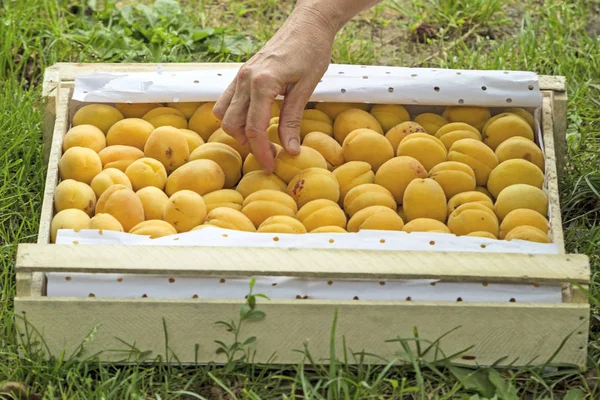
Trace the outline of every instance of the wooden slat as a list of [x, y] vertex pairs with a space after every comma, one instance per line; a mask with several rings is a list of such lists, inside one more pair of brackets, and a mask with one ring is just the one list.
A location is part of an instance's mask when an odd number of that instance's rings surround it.
[[540, 90], [547, 90], [551, 91], [562, 92], [566, 91], [566, 77], [562, 76], [540, 75], [539, 78], [539, 84]]
[[568, 148], [566, 135], [567, 127], [567, 119], [568, 97], [566, 92], [561, 92], [553, 91], [551, 95], [552, 102], [551, 106], [552, 110], [553, 132], [554, 139], [555, 159], [558, 180], [561, 182], [567, 161], [568, 155]]
[[280, 276], [376, 279], [442, 279], [446, 281], [473, 281], [531, 283], [575, 281], [588, 284], [590, 278], [589, 261], [586, 255], [551, 255], [427, 252], [308, 249], [175, 246], [79, 245], [41, 245], [21, 244], [18, 249], [17, 260], [17, 271], [22, 272], [120, 273], [210, 276], [215, 275], [244, 276]]
[[[413, 327], [417, 327], [422, 340], [433, 341], [455, 329], [440, 342], [440, 349], [448, 355], [466, 351], [454, 361], [474, 365], [490, 365], [504, 358], [498, 365], [522, 366], [529, 363], [542, 364], [559, 348], [562, 340], [572, 334], [554, 360], [558, 363], [582, 366], [586, 363], [586, 344], [589, 321], [589, 306], [576, 304], [563, 305], [504, 303], [444, 303], [284, 300], [266, 302], [259, 298], [258, 309], [267, 313], [264, 320], [245, 323], [242, 328], [243, 339], [254, 335], [258, 338], [250, 350], [257, 350], [255, 362], [266, 362], [275, 354], [270, 362], [292, 364], [304, 361], [295, 350], [302, 350], [305, 342], [315, 360], [324, 361], [329, 355], [330, 333], [336, 308], [338, 312], [336, 342], [338, 356], [342, 357], [342, 335], [345, 339], [350, 352], [367, 351], [392, 360], [403, 350], [400, 344], [384, 342], [398, 338], [413, 338]], [[105, 361], [123, 361], [127, 354], [112, 350], [128, 350], [121, 340], [143, 351], [151, 351], [150, 359], [165, 353], [166, 346], [163, 325], [163, 317], [167, 328], [169, 349], [183, 362], [222, 362], [224, 358], [215, 356], [216, 346], [214, 339], [230, 343], [234, 337], [214, 322], [221, 320], [237, 320], [242, 302], [234, 301], [133, 299], [129, 300], [62, 298], [31, 299], [17, 297], [15, 309], [23, 332], [23, 314], [41, 334], [53, 354], [58, 355], [64, 348], [70, 355], [93, 329], [97, 328], [94, 337], [85, 344], [85, 352], [81, 357], [101, 352], [100, 358]], [[424, 359], [431, 360], [435, 354], [432, 350]]]

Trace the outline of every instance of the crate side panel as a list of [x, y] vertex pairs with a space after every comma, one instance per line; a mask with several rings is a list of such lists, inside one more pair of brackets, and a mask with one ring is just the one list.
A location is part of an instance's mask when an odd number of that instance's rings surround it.
[[[413, 338], [413, 327], [417, 328], [421, 339], [433, 341], [447, 334], [441, 341], [440, 348], [446, 356], [461, 353], [454, 361], [466, 364], [490, 365], [500, 361], [500, 365], [541, 364], [548, 360], [561, 345], [562, 340], [570, 336], [553, 362], [582, 366], [585, 362], [589, 306], [585, 305], [528, 305], [509, 303], [500, 305], [456, 303], [451, 304], [404, 302], [363, 302], [357, 301], [335, 302], [298, 300], [264, 303], [260, 300], [258, 308], [266, 313], [265, 320], [248, 322], [243, 327], [243, 337], [257, 336], [253, 349], [256, 353], [255, 362], [298, 363], [303, 359], [295, 350], [302, 350], [305, 343], [316, 360], [325, 361], [329, 354], [331, 329], [336, 308], [338, 312], [336, 342], [338, 355], [342, 356], [342, 334], [350, 351], [372, 353], [390, 360], [403, 350], [399, 343], [385, 341], [399, 338]], [[165, 325], [168, 335], [168, 348], [183, 362], [223, 362], [223, 358], [217, 357], [215, 339], [230, 343], [232, 337], [216, 321], [238, 319], [241, 301], [154, 301], [147, 299], [114, 301], [98, 299], [17, 299], [16, 303], [17, 316], [27, 316], [28, 324], [42, 334], [51, 352], [57, 356], [64, 348], [69, 355], [88, 337], [83, 356], [101, 352], [100, 358], [106, 361], [123, 361], [128, 358], [126, 342], [141, 351], [151, 351], [149, 359], [165, 353]], [[432, 352], [425, 357], [432, 361]], [[24, 321], [19, 317], [21, 329]]]

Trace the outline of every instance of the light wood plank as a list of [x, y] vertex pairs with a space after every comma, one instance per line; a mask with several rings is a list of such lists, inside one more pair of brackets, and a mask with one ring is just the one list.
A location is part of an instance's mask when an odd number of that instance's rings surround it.
[[232, 276], [280, 276], [376, 279], [442, 279], [446, 281], [475, 281], [529, 283], [563, 282], [571, 280], [588, 284], [590, 277], [589, 261], [586, 255], [550, 255], [431, 252], [322, 249], [307, 249], [175, 246], [80, 245], [43, 245], [21, 244], [18, 249], [17, 260], [17, 272], [55, 272], [160, 274], [206, 276], [222, 274]]
[[568, 97], [566, 92], [552, 92], [551, 97], [552, 101], [553, 123], [554, 142], [555, 154], [555, 159], [558, 181], [561, 183], [568, 157], [568, 148], [566, 135], [567, 127], [567, 119]]
[[57, 112], [57, 108], [58, 88], [60, 84], [60, 76], [59, 69], [55, 67], [50, 67], [45, 70], [42, 88], [42, 96], [45, 101], [43, 123], [43, 128], [44, 164], [48, 163], [50, 154], [53, 134]]
[[551, 91], [562, 92], [566, 91], [566, 78], [567, 77], [563, 76], [541, 75], [537, 78], [539, 78], [539, 86], [540, 90], [549, 90]]
[[[468, 350], [454, 361], [466, 364], [490, 365], [504, 358], [500, 365], [522, 366], [529, 363], [540, 364], [548, 360], [566, 337], [572, 334], [554, 362], [579, 366], [585, 365], [589, 305], [504, 304], [391, 302], [286, 300], [266, 302], [259, 300], [258, 308], [266, 313], [265, 320], [249, 322], [242, 327], [243, 337], [256, 336], [257, 340], [251, 348], [257, 351], [254, 362], [267, 362], [274, 352], [277, 357], [270, 362], [291, 364], [302, 362], [302, 357], [293, 350], [302, 350], [305, 342], [316, 360], [325, 361], [329, 354], [330, 333], [336, 308], [338, 312], [336, 342], [338, 355], [342, 357], [342, 335], [351, 351], [367, 351], [392, 360], [402, 351], [400, 344], [384, 342], [398, 338], [413, 338], [413, 327], [417, 327], [422, 339], [432, 341], [457, 328], [441, 341], [440, 349], [448, 355]], [[104, 361], [123, 361], [127, 354], [110, 351], [127, 349], [119, 339], [136, 346], [140, 351], [152, 351], [150, 358], [165, 354], [164, 319], [167, 327], [169, 348], [182, 362], [222, 362], [223, 358], [215, 356], [215, 340], [231, 341], [232, 336], [214, 322], [221, 320], [237, 320], [241, 301], [178, 300], [172, 301], [145, 299], [120, 300], [60, 298], [32, 299], [16, 298], [16, 316], [26, 316], [29, 323], [41, 333], [53, 354], [57, 355], [65, 348], [70, 355], [95, 327], [95, 336], [86, 344], [84, 356], [104, 351], [101, 357]], [[433, 351], [424, 358], [432, 360]], [[19, 317], [19, 323], [23, 331], [23, 322]]]

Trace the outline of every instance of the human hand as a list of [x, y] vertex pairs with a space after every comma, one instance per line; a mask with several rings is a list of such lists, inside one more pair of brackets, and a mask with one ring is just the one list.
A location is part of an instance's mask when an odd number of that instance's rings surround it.
[[271, 106], [278, 94], [284, 96], [279, 119], [279, 137], [284, 151], [297, 156], [300, 151], [300, 126], [304, 109], [317, 84], [327, 69], [330, 62], [332, 46], [338, 27], [334, 26], [324, 13], [315, 8], [299, 4], [281, 28], [262, 49], [241, 67], [236, 77], [214, 105], [213, 112], [222, 122], [222, 129], [237, 140], [243, 145], [248, 146], [265, 172], [270, 173], [274, 170], [275, 147], [270, 143], [266, 132], [271, 116]]

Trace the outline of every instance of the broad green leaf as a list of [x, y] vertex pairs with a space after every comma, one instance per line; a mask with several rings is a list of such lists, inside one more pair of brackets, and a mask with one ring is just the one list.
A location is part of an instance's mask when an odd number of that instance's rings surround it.
[[265, 317], [265, 313], [259, 310], [253, 310], [255, 311], [251, 311], [247, 314], [247, 318], [250, 319], [261, 319]]
[[580, 389], [572, 389], [567, 392], [567, 393], [563, 399], [564, 400], [584, 400], [585, 398], [585, 393]]
[[496, 387], [496, 393], [500, 399], [505, 400], [519, 400], [517, 395], [517, 391], [511, 383], [504, 380], [498, 371], [491, 369], [487, 371], [490, 382]]
[[155, 10], [157, 15], [162, 18], [171, 18], [180, 15], [182, 12], [181, 7], [178, 1], [174, 0], [156, 0], [153, 6], [154, 10]]
[[473, 390], [488, 398], [492, 397], [495, 392], [494, 386], [484, 371], [480, 370], [473, 370], [465, 368], [453, 366], [449, 366], [449, 371], [460, 381], [467, 390]]

